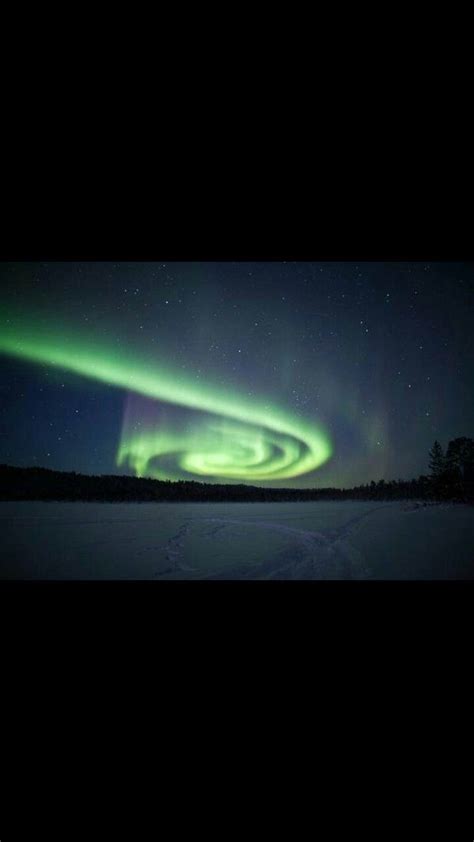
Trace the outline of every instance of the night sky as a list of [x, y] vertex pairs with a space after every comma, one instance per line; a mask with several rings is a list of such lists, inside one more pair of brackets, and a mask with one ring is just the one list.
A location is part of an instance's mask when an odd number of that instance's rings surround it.
[[409, 479], [428, 472], [428, 451], [436, 438], [445, 447], [452, 438], [474, 435], [474, 359], [473, 320], [474, 263], [279, 262], [171, 263], [3, 263], [0, 268], [0, 463], [100, 474], [118, 473], [163, 478], [295, 487], [351, 486], [381, 479]]

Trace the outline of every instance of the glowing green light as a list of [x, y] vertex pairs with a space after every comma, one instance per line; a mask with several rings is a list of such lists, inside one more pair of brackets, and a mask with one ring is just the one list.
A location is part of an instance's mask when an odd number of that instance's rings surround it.
[[[178, 477], [182, 471], [198, 476], [259, 481], [292, 478], [316, 469], [331, 456], [332, 448], [328, 435], [319, 427], [273, 405], [264, 404], [211, 384], [203, 385], [175, 370], [115, 348], [58, 331], [22, 324], [21, 329], [4, 326], [0, 334], [0, 352], [40, 363], [46, 363], [143, 396], [200, 411], [205, 415], [205, 421], [182, 432], [160, 429], [123, 432], [117, 456], [117, 466], [128, 462], [138, 476], [146, 475], [170, 479]], [[174, 458], [177, 471], [159, 466], [159, 457]]]

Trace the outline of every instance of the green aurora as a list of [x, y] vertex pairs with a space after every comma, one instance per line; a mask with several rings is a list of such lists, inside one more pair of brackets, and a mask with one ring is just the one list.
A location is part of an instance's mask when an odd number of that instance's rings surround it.
[[15, 328], [10, 321], [0, 334], [0, 352], [40, 364], [47, 364], [145, 397], [200, 412], [202, 421], [178, 430], [165, 425], [136, 431], [132, 425], [124, 425], [116, 462], [117, 466], [128, 464], [137, 476], [149, 476], [161, 479], [180, 479], [184, 476], [222, 480], [226, 479], [255, 482], [287, 479], [314, 471], [332, 456], [332, 445], [328, 434], [323, 428], [290, 413], [269, 402], [259, 402], [218, 386], [196, 382], [178, 370], [106, 344], [65, 333], [52, 326], [24, 325]]

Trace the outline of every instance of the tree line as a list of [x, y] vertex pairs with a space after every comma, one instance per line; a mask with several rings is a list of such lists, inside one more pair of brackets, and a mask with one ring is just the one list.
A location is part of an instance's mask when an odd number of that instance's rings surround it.
[[450, 441], [445, 453], [439, 441], [435, 441], [433, 446], [429, 453], [430, 480], [432, 492], [437, 499], [474, 500], [474, 440], [466, 437], [461, 437]]
[[0, 464], [0, 500], [60, 500], [69, 501], [138, 502], [297, 502], [323, 500], [395, 500], [399, 499], [474, 502], [474, 439], [463, 437], [450, 441], [445, 454], [439, 442], [435, 442], [429, 453], [430, 473], [411, 480], [374, 481], [348, 489], [322, 488], [303, 489], [258, 487], [241, 484], [212, 484], [189, 481], [175, 482], [116, 475], [86, 475], [73, 472], [61, 472], [43, 468], [21, 468]]

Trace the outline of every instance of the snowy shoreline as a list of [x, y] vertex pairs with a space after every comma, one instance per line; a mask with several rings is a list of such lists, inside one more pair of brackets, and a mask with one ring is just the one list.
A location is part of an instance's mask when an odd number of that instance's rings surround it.
[[0, 520], [2, 528], [2, 551], [0, 559], [0, 579], [122, 580], [213, 579], [335, 579], [339, 580], [376, 579], [474, 579], [474, 506], [457, 503], [408, 500], [404, 501], [346, 501], [288, 502], [216, 503], [203, 502], [171, 503], [93, 503], [40, 501], [0, 502]]

